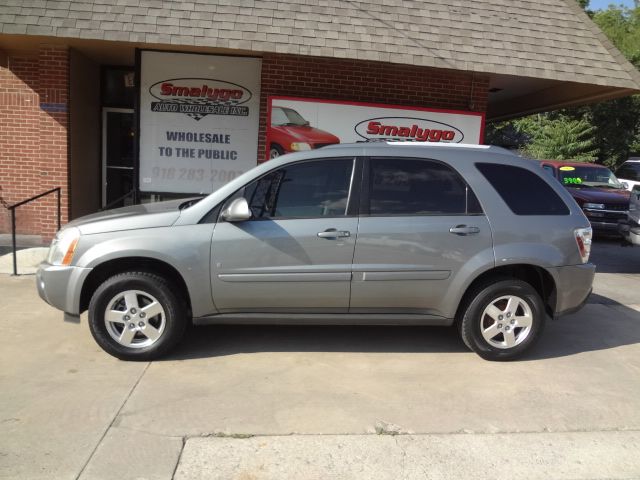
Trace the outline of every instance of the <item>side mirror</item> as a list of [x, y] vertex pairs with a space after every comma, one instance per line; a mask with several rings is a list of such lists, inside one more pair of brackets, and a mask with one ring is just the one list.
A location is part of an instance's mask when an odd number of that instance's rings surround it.
[[221, 215], [222, 219], [228, 222], [240, 222], [248, 220], [252, 218], [252, 213], [249, 207], [248, 203], [246, 199], [241, 197], [234, 200], [222, 211]]
[[621, 182], [622, 185], [625, 189], [630, 190], [629, 185], [628, 183], [623, 181], [624, 182]]

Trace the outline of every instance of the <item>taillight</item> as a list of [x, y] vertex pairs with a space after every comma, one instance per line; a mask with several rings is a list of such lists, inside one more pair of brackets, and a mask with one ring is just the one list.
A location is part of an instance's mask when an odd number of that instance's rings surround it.
[[589, 259], [591, 249], [592, 239], [592, 228], [581, 228], [575, 230], [575, 236], [579, 252], [583, 263], [587, 263]]

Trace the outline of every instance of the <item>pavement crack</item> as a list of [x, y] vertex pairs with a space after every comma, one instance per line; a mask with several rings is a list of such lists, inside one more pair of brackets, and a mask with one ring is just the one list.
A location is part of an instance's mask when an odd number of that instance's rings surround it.
[[95, 446], [90, 453], [86, 461], [83, 465], [78, 474], [75, 478], [75, 480], [79, 480], [85, 470], [93, 457], [95, 453], [120, 414], [120, 413], [128, 401], [134, 391], [145, 374], [150, 365], [150, 362], [147, 363], [136, 380], [124, 399], [122, 403], [106, 428], [99, 439]]
[[[613, 427], [611, 428], [552, 430], [547, 427], [541, 430], [527, 430], [477, 431], [465, 429], [454, 431], [433, 431], [429, 432], [415, 431], [410, 431], [393, 434], [380, 434], [376, 432], [353, 432], [331, 433], [290, 432], [286, 433], [231, 433], [218, 431], [187, 434], [183, 435], [186, 439], [205, 438], [228, 438], [237, 439], [283, 437], [293, 436], [306, 437], [327, 437], [344, 436], [348, 437], [367, 436], [378, 436], [383, 437], [388, 436], [396, 438], [401, 437], [442, 436], [462, 436], [483, 435], [487, 436], [510, 435], [524, 435], [528, 434], [547, 435], [570, 434], [591, 433], [640, 432], [640, 428], [634, 427]], [[172, 437], [179, 437], [179, 435], [175, 435]], [[130, 429], [136, 431], [140, 430]]]
[[129, 426], [125, 426], [120, 424], [115, 426], [115, 421], [111, 427], [120, 430], [125, 430], [131, 432], [139, 433], [158, 437], [165, 438], [169, 438], [178, 439], [185, 438], [185, 435], [178, 434], [174, 435], [160, 433], [156, 431], [152, 431], [139, 428], [134, 428]]
[[216, 432], [200, 435], [202, 437], [212, 437], [227, 438], [244, 439], [251, 438], [255, 436], [254, 434], [244, 433], [232, 433], [220, 431], [214, 431]]
[[181, 460], [182, 455], [184, 450], [187, 439], [186, 437], [182, 437], [182, 443], [180, 451], [178, 455], [177, 461], [172, 473], [171, 478], [172, 480], [174, 479]]

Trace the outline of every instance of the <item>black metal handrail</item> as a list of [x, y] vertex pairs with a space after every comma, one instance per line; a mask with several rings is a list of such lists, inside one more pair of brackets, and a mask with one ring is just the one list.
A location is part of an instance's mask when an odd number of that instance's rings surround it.
[[110, 209], [128, 197], [133, 197], [134, 199], [134, 204], [135, 202], [135, 196], [136, 190], [132, 190], [119, 197], [100, 209], [100, 211], [104, 211]]
[[48, 195], [57, 192], [57, 229], [61, 229], [61, 187], [57, 187], [50, 190], [9, 206], [7, 208], [11, 213], [12, 239], [13, 265], [13, 275], [18, 275], [17, 270], [17, 261], [16, 230], [16, 217], [15, 210], [21, 206]]

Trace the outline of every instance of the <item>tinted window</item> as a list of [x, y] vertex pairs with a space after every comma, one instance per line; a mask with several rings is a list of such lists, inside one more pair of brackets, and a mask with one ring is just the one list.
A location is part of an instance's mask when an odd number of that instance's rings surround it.
[[477, 163], [477, 167], [494, 188], [513, 212], [518, 215], [568, 215], [570, 212], [567, 206], [554, 190], [540, 177], [534, 173], [524, 168], [506, 165], [483, 163]]
[[247, 186], [244, 194], [256, 219], [265, 218], [308, 218], [334, 216], [341, 216], [346, 214], [353, 163], [352, 159], [335, 159], [300, 163], [278, 169]]
[[640, 163], [629, 163], [625, 164], [617, 170], [616, 175], [618, 178], [631, 180], [635, 181], [640, 180]]
[[561, 165], [558, 170], [558, 175], [561, 183], [567, 187], [576, 187], [581, 188], [585, 186], [624, 189], [613, 173], [607, 168], [602, 166], [588, 165]]
[[480, 205], [473, 193], [459, 175], [446, 165], [436, 162], [416, 159], [376, 158], [370, 160], [369, 185], [369, 214], [374, 215], [436, 215], [481, 213]]

